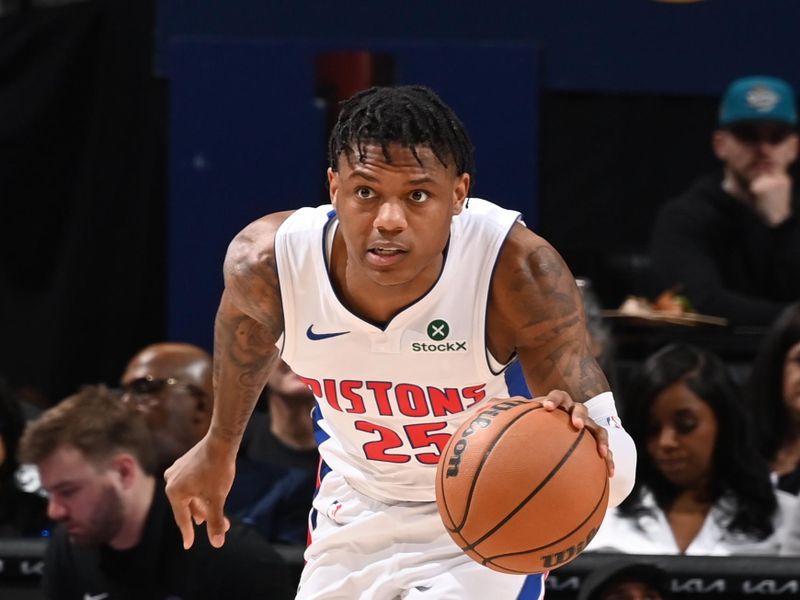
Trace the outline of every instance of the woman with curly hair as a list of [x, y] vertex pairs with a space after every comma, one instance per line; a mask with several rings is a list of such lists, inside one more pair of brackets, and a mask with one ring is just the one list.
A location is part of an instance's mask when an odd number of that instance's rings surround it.
[[669, 345], [648, 358], [632, 383], [625, 414], [626, 428], [635, 440], [638, 452], [637, 479], [633, 492], [619, 507], [610, 511], [589, 550], [645, 554], [723, 555], [737, 554], [778, 554], [782, 534], [777, 533], [798, 500], [794, 496], [774, 489], [770, 481], [768, 466], [757, 450], [750, 420], [739, 390], [722, 361], [713, 353], [687, 345]]
[[774, 482], [778, 488], [796, 495], [800, 493], [800, 302], [788, 307], [778, 318], [763, 341], [753, 366], [748, 383], [747, 392], [752, 418], [755, 424], [760, 452], [770, 465]]

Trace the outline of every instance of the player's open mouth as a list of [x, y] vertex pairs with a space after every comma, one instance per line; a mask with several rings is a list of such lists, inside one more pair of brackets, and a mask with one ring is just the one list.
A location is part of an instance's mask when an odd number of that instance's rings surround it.
[[398, 246], [390, 245], [376, 245], [368, 248], [367, 255], [368, 261], [373, 265], [379, 267], [385, 267], [393, 265], [403, 259], [404, 255], [407, 254], [407, 250]]
[[406, 251], [396, 248], [373, 248], [368, 251], [375, 254], [383, 256], [389, 256], [403, 253]]

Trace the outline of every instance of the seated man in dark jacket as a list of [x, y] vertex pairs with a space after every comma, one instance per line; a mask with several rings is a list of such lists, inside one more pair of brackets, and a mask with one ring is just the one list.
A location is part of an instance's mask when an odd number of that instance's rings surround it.
[[191, 550], [184, 550], [160, 479], [154, 478], [155, 457], [152, 439], [142, 416], [103, 387], [89, 387], [42, 414], [27, 430], [21, 444], [22, 457], [39, 468], [43, 487], [50, 493], [48, 515], [60, 523], [48, 547], [45, 559], [44, 588], [48, 599], [145, 599], [292, 598], [286, 565], [264, 539], [247, 527], [234, 523], [227, 534], [227, 542], [221, 550], [211, 547], [205, 536], [199, 536]]
[[698, 312], [725, 317], [734, 325], [768, 326], [788, 304], [800, 299], [800, 202], [788, 169], [798, 156], [797, 116], [793, 91], [785, 81], [769, 77], [747, 77], [733, 82], [725, 93], [720, 107], [719, 126], [712, 138], [713, 151], [723, 163], [722, 172], [706, 176], [683, 194], [664, 205], [657, 219], [651, 242], [651, 254], [655, 277], [663, 289], [676, 288], [687, 297]]

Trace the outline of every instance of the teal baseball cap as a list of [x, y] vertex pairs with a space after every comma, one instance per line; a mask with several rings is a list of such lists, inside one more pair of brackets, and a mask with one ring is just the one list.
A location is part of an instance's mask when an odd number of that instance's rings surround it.
[[794, 92], [791, 87], [786, 81], [774, 77], [762, 76], [751, 76], [734, 80], [726, 89], [721, 102], [719, 112], [719, 127], [728, 127], [740, 122], [767, 121], [781, 123], [794, 127], [797, 123], [797, 115]]

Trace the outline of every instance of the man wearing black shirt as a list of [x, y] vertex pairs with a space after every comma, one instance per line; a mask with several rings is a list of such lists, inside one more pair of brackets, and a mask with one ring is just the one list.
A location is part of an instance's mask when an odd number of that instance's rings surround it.
[[761, 76], [738, 79], [728, 87], [721, 104], [718, 129], [711, 138], [714, 152], [723, 163], [723, 172], [706, 176], [682, 195], [666, 204], [657, 218], [651, 243], [651, 254], [655, 275], [662, 288], [678, 288], [699, 312], [725, 317], [734, 325], [767, 326], [790, 302], [800, 299], [800, 203], [788, 170], [798, 153], [797, 116], [793, 91], [787, 83], [779, 79]]
[[291, 598], [287, 567], [271, 547], [253, 531], [235, 523], [228, 532], [229, 543], [217, 551], [207, 541], [184, 550], [161, 483], [151, 474], [155, 465], [152, 439], [141, 416], [101, 386], [85, 389], [46, 412], [30, 426], [22, 441], [22, 457], [39, 467], [43, 486], [50, 493], [48, 514], [60, 523], [45, 556], [44, 590], [48, 598], [70, 600], [164, 599], [183, 600], [225, 598]]

